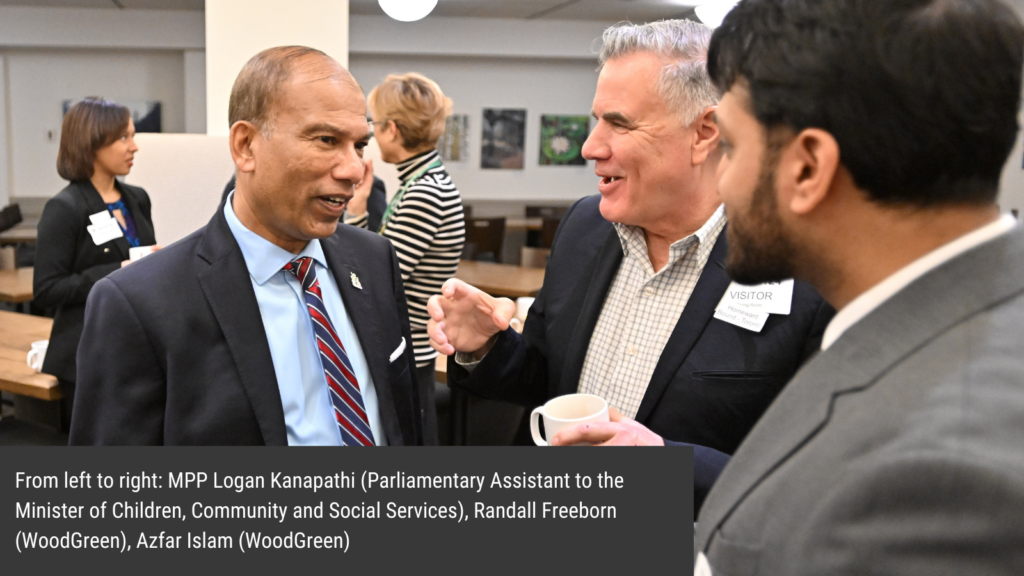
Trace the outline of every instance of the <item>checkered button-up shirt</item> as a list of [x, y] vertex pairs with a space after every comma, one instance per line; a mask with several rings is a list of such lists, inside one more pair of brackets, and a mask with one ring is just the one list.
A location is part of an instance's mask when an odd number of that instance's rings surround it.
[[644, 230], [638, 227], [615, 224], [624, 253], [623, 261], [613, 281], [592, 335], [582, 370], [578, 391], [601, 396], [622, 413], [631, 418], [635, 417], [661, 355], [696, 285], [718, 237], [727, 222], [721, 205], [707, 222], [693, 234], [676, 242], [670, 247], [668, 264], [660, 271], [654, 270], [649, 258]]

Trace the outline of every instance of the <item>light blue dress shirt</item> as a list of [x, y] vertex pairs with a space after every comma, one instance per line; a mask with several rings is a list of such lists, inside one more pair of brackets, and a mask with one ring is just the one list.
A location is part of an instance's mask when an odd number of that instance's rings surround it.
[[245, 227], [235, 215], [232, 205], [233, 192], [225, 204], [224, 214], [243, 255], [255, 293], [269, 345], [282, 402], [289, 445], [341, 445], [341, 437], [335, 418], [324, 371], [315, 342], [315, 338], [300, 283], [294, 275], [282, 269], [289, 261], [305, 256], [313, 258], [319, 283], [328, 315], [347, 353], [362, 392], [365, 409], [376, 445], [386, 445], [386, 437], [381, 422], [375, 389], [364, 353], [342, 299], [334, 277], [330, 272], [319, 240], [311, 240], [298, 256], [273, 244]]

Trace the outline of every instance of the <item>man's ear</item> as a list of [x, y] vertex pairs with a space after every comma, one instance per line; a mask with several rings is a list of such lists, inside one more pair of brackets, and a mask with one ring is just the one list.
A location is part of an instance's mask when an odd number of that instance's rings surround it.
[[783, 201], [788, 203], [790, 211], [799, 215], [805, 215], [816, 209], [827, 197], [830, 191], [840, 163], [840, 152], [838, 144], [832, 135], [824, 130], [809, 127], [796, 135], [785, 148], [781, 157], [777, 176], [781, 179], [779, 188], [788, 191], [787, 197]]
[[691, 154], [691, 160], [694, 166], [703, 164], [712, 153], [716, 150], [720, 137], [720, 133], [717, 125], [714, 120], [714, 116], [717, 106], [712, 106], [705, 109], [692, 124], [695, 128], [694, 142]]
[[255, 171], [255, 160], [252, 147], [260, 145], [254, 143], [258, 136], [259, 132], [258, 128], [250, 122], [246, 121], [237, 121], [231, 126], [229, 134], [229, 146], [232, 157], [238, 171], [246, 173]]

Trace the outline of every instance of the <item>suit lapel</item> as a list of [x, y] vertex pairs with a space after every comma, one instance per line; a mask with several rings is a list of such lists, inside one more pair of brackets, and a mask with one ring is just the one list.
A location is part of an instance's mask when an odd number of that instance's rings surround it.
[[611, 285], [623, 259], [622, 246], [614, 227], [610, 227], [609, 232], [596, 258], [594, 271], [590, 278], [579, 284], [578, 294], [583, 299], [572, 338], [567, 349], [559, 391], [554, 391], [559, 395], [577, 392], [583, 365], [593, 332]]
[[644, 422], [655, 406], [713, 316], [715, 308], [729, 285], [730, 280], [724, 269], [724, 263], [728, 248], [724, 227], [718, 237], [695, 287], [664, 349], [673, 351], [672, 354], [663, 354], [660, 358], [646, 390], [636, 416], [637, 421]]
[[706, 549], [710, 537], [752, 490], [827, 425], [835, 398], [845, 394], [855, 394], [867, 389], [894, 366], [951, 328], [997, 302], [1024, 292], [1024, 268], [1006, 265], [1024, 260], [1024, 233], [1018, 229], [956, 258], [916, 280], [850, 328], [828, 349], [807, 363], [786, 387], [748, 436], [716, 483], [701, 512], [698, 551]]
[[259, 425], [265, 445], [287, 445], [287, 437], [282, 402], [264, 326], [245, 262], [221, 210], [218, 211], [208, 225], [197, 253], [208, 265], [197, 274], [199, 282], [226, 340], [244, 388]]
[[[389, 444], [394, 445], [403, 441], [388, 368], [390, 351], [397, 346], [398, 342], [389, 343], [385, 340], [373, 296], [375, 291], [386, 288], [371, 284], [378, 278], [370, 275], [370, 270], [358, 262], [359, 256], [354, 250], [346, 249], [338, 234], [320, 242], [337, 285], [347, 312], [358, 337], [374, 383], [382, 424], [386, 431]], [[412, 347], [412, 342], [406, 342], [406, 346]], [[356, 286], [357, 281], [362, 288]]]
[[755, 487], [827, 424], [834, 390], [826, 384], [832, 383], [841, 388], [848, 388], [864, 382], [871, 369], [867, 366], [848, 366], [832, 349], [814, 357], [798, 372], [747, 437], [715, 483], [700, 513], [697, 551], [704, 551], [709, 537]]
[[[140, 242], [140, 246], [145, 246], [155, 244], [155, 238], [151, 223], [147, 219], [143, 217], [138, 201], [135, 195], [124, 187], [120, 187], [124, 201], [132, 217], [136, 230], [137, 237]], [[127, 240], [124, 245], [128, 247]]]

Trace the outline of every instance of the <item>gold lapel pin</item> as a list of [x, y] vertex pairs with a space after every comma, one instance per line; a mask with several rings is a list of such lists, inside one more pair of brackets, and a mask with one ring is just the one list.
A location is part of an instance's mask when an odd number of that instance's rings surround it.
[[356, 288], [361, 290], [363, 288], [357, 275], [353, 272], [352, 271], [350, 278], [352, 285]]

